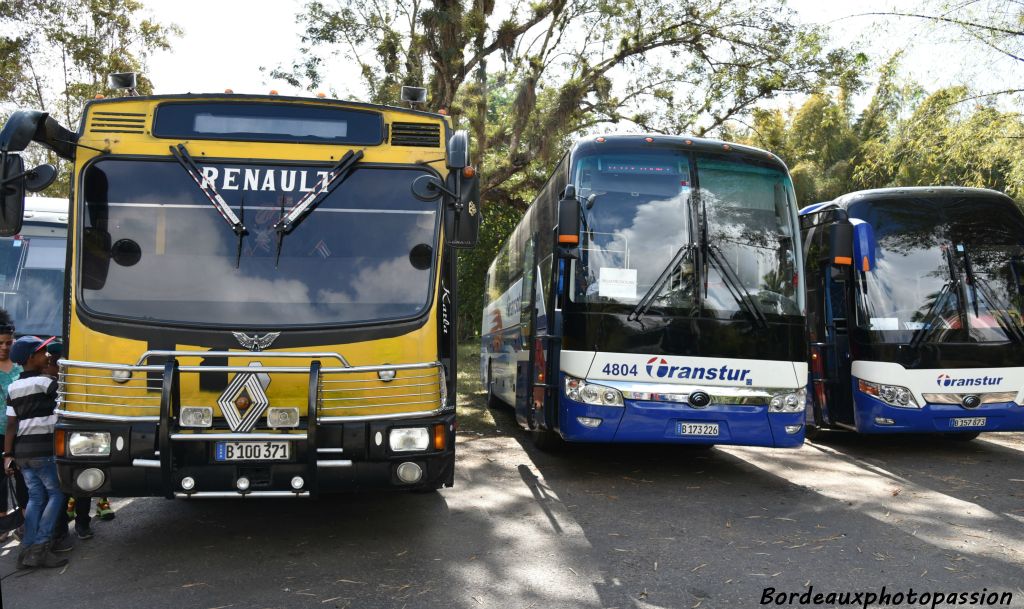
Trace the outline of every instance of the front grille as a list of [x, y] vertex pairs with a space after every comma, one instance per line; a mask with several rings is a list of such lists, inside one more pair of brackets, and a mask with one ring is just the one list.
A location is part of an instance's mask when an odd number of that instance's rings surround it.
[[440, 133], [440, 125], [436, 123], [418, 123], [396, 122], [391, 124], [391, 146], [408, 146], [438, 148], [441, 144]]
[[106, 412], [121, 416], [159, 416], [160, 404], [160, 380], [148, 380], [145, 374], [134, 374], [129, 381], [123, 384], [116, 383], [112, 378], [110, 370], [105, 370], [66, 365], [61, 367], [58, 386], [58, 399], [63, 410], [85, 412]]
[[89, 131], [96, 133], [118, 133], [141, 134], [146, 133], [147, 119], [147, 114], [118, 112], [102, 112], [98, 111], [90, 114]]
[[375, 373], [356, 374], [324, 372], [321, 378], [320, 399], [322, 417], [389, 415], [403, 413], [435, 411], [442, 406], [444, 387], [439, 367], [398, 371], [395, 378], [388, 382], [381, 381]]

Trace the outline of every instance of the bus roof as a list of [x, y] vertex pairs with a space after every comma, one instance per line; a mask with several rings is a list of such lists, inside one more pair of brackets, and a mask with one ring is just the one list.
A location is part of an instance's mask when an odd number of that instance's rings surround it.
[[30, 196], [25, 198], [25, 203], [24, 220], [30, 222], [40, 222], [60, 224], [67, 224], [68, 220], [69, 200], [66, 198], [60, 198], [36, 196]]
[[755, 147], [715, 139], [686, 136], [678, 136], [650, 133], [638, 134], [600, 134], [587, 136], [576, 141], [572, 152], [592, 152], [599, 151], [601, 146], [648, 146], [656, 148], [688, 149], [700, 152], [723, 153], [737, 153], [744, 156], [770, 160], [786, 168], [785, 162], [771, 152]]
[[176, 100], [183, 101], [215, 100], [226, 101], [322, 104], [365, 109], [412, 114], [437, 119], [443, 119], [446, 123], [450, 123], [451, 117], [446, 114], [393, 106], [326, 98], [287, 96], [263, 94], [205, 93], [183, 93], [179, 94], [166, 94], [145, 96], [117, 97], [90, 100], [86, 105], [82, 115], [84, 119], [88, 109], [94, 105], [129, 102], [166, 101]]
[[955, 186], [917, 186], [915, 187], [897, 187], [862, 190], [844, 194], [832, 201], [822, 202], [806, 206], [799, 211], [801, 215], [814, 212], [830, 206], [840, 207], [844, 209], [856, 202], [870, 200], [913, 198], [990, 197], [1002, 198], [1013, 204], [1013, 199], [1004, 193], [989, 189]]

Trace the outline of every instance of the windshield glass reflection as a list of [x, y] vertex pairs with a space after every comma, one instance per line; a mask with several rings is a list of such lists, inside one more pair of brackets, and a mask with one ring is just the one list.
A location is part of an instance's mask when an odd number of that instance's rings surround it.
[[95, 163], [86, 171], [82, 293], [84, 304], [94, 311], [123, 317], [243, 327], [345, 324], [408, 318], [422, 313], [430, 299], [438, 226], [437, 204], [418, 201], [409, 193], [412, 180], [424, 171], [360, 167], [313, 211], [303, 224], [284, 238], [279, 261], [274, 224], [315, 182], [319, 168], [254, 165], [204, 165], [204, 172], [249, 230], [238, 253], [238, 239], [180, 166], [172, 162], [142, 162], [110, 159]]

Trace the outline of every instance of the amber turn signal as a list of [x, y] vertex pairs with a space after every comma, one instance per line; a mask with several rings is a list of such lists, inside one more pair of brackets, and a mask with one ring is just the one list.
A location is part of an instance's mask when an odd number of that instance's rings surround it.
[[838, 256], [834, 258], [834, 264], [839, 265], [852, 265], [853, 261], [851, 257], [842, 256]]
[[462, 172], [464, 178], [471, 178], [476, 175], [476, 171], [474, 167], [470, 166], [464, 167]]
[[54, 443], [55, 455], [58, 457], [64, 457], [66, 453], [66, 431], [58, 429], [54, 433]]
[[435, 424], [434, 427], [433, 441], [434, 449], [440, 451], [446, 449], [446, 440], [447, 438], [444, 424]]

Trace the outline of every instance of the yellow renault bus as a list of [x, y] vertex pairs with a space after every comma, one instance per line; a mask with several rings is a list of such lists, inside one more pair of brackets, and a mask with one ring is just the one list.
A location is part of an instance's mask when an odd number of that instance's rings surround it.
[[26, 170], [20, 154], [33, 140], [73, 162], [66, 282], [65, 357], [60, 364], [58, 425], [55, 448], [64, 492], [80, 496], [253, 497], [314, 497], [320, 492], [367, 488], [434, 489], [454, 483], [456, 248], [474, 246], [479, 229], [478, 182], [469, 160], [468, 137], [443, 114], [314, 98], [227, 94], [130, 97], [96, 100], [87, 106], [77, 133], [64, 128], [42, 111], [16, 111], [0, 133], [3, 191], [0, 235], [18, 233], [25, 190], [41, 189], [53, 172], [48, 165]]

